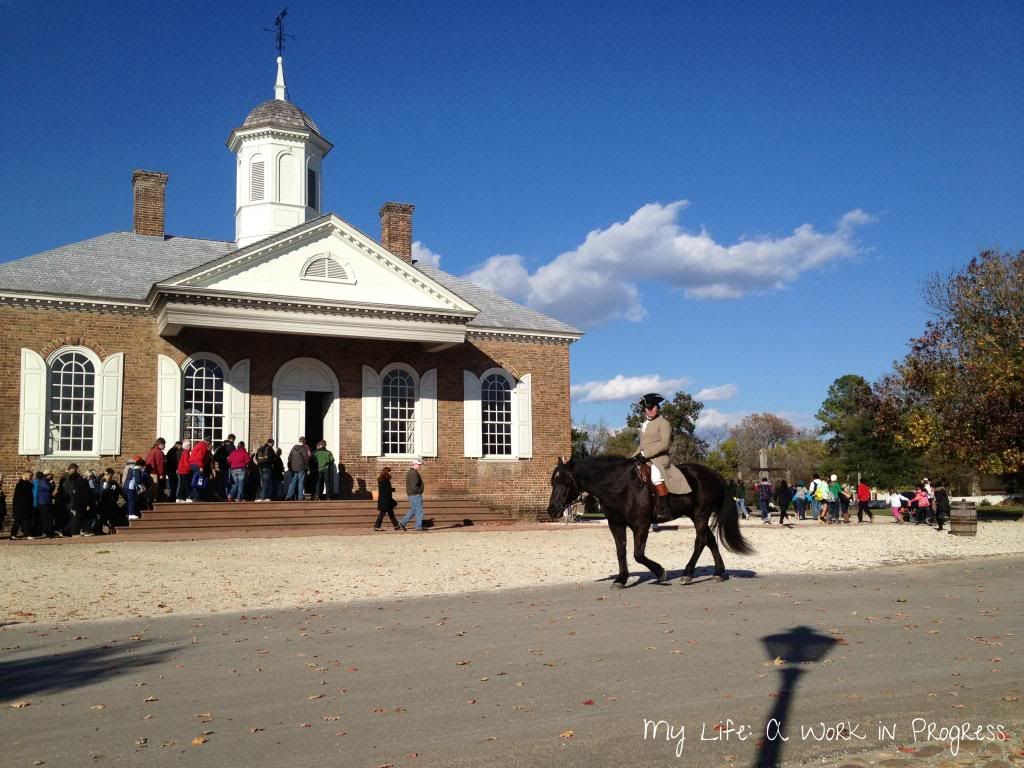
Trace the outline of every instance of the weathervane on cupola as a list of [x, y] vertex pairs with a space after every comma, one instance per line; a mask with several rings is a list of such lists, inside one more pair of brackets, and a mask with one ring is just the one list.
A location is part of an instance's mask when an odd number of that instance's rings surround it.
[[275, 99], [280, 100], [286, 100], [285, 93], [286, 89], [283, 72], [283, 52], [285, 45], [285, 39], [294, 39], [294, 35], [284, 33], [284, 19], [288, 11], [286, 6], [278, 15], [275, 20], [274, 25], [276, 29], [264, 28], [264, 31], [275, 33], [276, 47], [278, 52], [277, 61], [277, 78], [275, 84]]
[[286, 39], [295, 37], [284, 32], [285, 8], [275, 19], [275, 31], [277, 52], [277, 72], [273, 98], [254, 106], [240, 127], [234, 129], [228, 137], [227, 146], [236, 156], [235, 240], [240, 248], [322, 216], [322, 159], [333, 149], [310, 116], [287, 99], [282, 57]]

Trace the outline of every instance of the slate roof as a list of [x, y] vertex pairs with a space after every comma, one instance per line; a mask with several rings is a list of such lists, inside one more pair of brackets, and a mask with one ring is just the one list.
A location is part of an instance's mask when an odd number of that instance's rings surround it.
[[239, 130], [262, 127], [278, 127], [299, 130], [309, 130], [320, 136], [320, 132], [316, 124], [308, 114], [290, 102], [278, 99], [271, 99], [260, 104], [251, 110]]
[[[158, 237], [136, 235], [132, 232], [114, 232], [13, 261], [0, 263], [0, 290], [121, 301], [145, 301], [153, 285], [205, 265], [236, 251], [234, 242], [170, 236]], [[416, 264], [416, 268], [479, 310], [478, 314], [466, 326], [472, 328], [578, 335], [583, 333], [575, 328], [510, 300], [492, 291], [428, 265]]]
[[236, 249], [233, 242], [169, 236], [161, 237], [144, 236], [129, 232], [113, 232], [24, 258], [0, 264], [0, 290], [5, 290], [117, 300], [140, 301], [145, 300], [153, 284], [208, 262]]

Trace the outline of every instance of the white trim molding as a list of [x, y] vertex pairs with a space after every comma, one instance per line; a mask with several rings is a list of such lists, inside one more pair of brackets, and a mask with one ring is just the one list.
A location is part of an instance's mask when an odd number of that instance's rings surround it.
[[176, 303], [168, 303], [161, 308], [158, 317], [158, 332], [164, 336], [175, 336], [185, 327], [217, 328], [255, 332], [411, 341], [462, 344], [465, 340], [466, 330], [464, 325], [450, 323], [322, 314], [313, 312], [299, 312], [251, 307], [237, 307]]

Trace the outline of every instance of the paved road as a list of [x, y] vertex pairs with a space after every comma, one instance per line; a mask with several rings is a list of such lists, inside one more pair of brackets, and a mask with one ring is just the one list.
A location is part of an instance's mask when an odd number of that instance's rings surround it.
[[[615, 593], [604, 583], [456, 597], [368, 603], [262, 613], [78, 623], [64, 626], [6, 625], [0, 632], [0, 729], [4, 766], [367, 766], [499, 766], [755, 765], [811, 759], [845, 750], [913, 745], [913, 718], [938, 724], [1007, 725], [1016, 740], [1024, 712], [1024, 592], [1020, 588], [1024, 557], [1006, 557], [818, 575], [757, 577], [749, 572], [722, 584], [701, 581], [689, 587], [644, 583]], [[845, 721], [866, 740], [821, 742], [801, 738], [800, 726]], [[789, 741], [759, 740], [773, 715], [783, 722]], [[644, 719], [664, 722], [656, 738], [644, 738]], [[896, 738], [878, 738], [878, 723], [895, 724]], [[729, 722], [749, 729], [746, 741], [728, 729]]]

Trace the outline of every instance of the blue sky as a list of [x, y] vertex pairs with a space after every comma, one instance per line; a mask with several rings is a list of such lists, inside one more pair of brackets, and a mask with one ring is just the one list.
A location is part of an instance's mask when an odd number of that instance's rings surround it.
[[[731, 423], [747, 412], [773, 411], [808, 425], [833, 379], [851, 371], [872, 379], [886, 372], [927, 319], [919, 288], [929, 272], [955, 270], [983, 247], [1024, 248], [1024, 5], [1017, 2], [931, 3], [489, 3], [314, 3], [288, 2], [290, 40], [284, 56], [290, 98], [310, 114], [335, 146], [324, 166], [324, 206], [369, 233], [379, 233], [378, 208], [387, 199], [416, 204], [414, 232], [420, 254], [588, 331], [572, 350], [573, 418], [623, 423], [631, 397], [649, 390], [704, 392], [710, 425]], [[130, 171], [140, 168], [169, 172], [167, 227], [172, 234], [225, 239], [233, 238], [234, 162], [223, 142], [254, 105], [274, 95], [273, 20], [284, 1], [204, 4], [0, 2], [6, 150], [0, 154], [0, 262], [131, 226]]]

